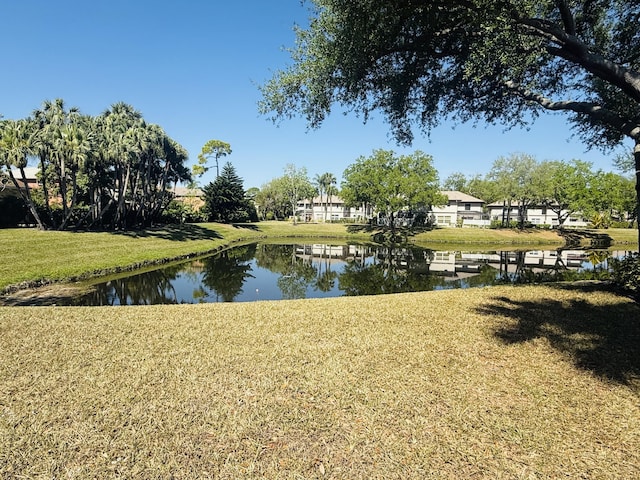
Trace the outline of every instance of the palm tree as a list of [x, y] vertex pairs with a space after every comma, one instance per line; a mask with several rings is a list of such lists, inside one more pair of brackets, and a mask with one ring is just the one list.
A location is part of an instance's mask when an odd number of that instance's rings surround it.
[[[85, 136], [72, 126], [81, 121], [80, 111], [75, 107], [67, 108], [63, 99], [58, 98], [53, 101], [45, 101], [40, 110], [34, 111], [34, 117], [37, 128], [37, 133], [34, 140], [34, 152], [40, 158], [41, 181], [45, 198], [45, 207], [53, 226], [62, 227], [57, 225], [49, 207], [50, 202], [49, 193], [51, 188], [58, 188], [63, 210], [63, 217], [62, 224], [66, 224], [73, 212], [73, 196], [71, 203], [68, 198], [70, 183], [72, 189], [77, 187], [76, 175], [77, 167], [72, 164], [78, 160], [76, 149], [79, 148], [84, 151], [83, 157], [90, 148], [87, 144], [88, 140], [80, 139]], [[70, 154], [75, 158], [69, 158]], [[73, 191], [73, 195], [78, 193]]]
[[[5, 166], [10, 179], [26, 203], [40, 230], [44, 229], [45, 227], [39, 216], [36, 206], [32, 199], [30, 190], [24, 169], [27, 165], [27, 158], [32, 152], [33, 133], [34, 135], [33, 124], [28, 120], [7, 120], [0, 123], [0, 166]], [[22, 187], [18, 182], [10, 167], [15, 167], [20, 171], [22, 179]]]
[[[327, 222], [327, 212], [329, 201], [333, 191], [337, 181], [335, 175], [331, 173], [327, 172], [320, 175], [316, 175], [316, 181], [319, 186], [325, 194], [324, 213], [324, 221]], [[322, 202], [322, 195], [321, 197], [321, 204]]]
[[[313, 185], [314, 185], [317, 191], [320, 201], [320, 203], [321, 207], [323, 203], [324, 187], [324, 176], [320, 174], [316, 174], [314, 177], [313, 181]], [[312, 202], [311, 209], [313, 212], [313, 199], [312, 197]]]
[[92, 148], [91, 135], [89, 131], [78, 122], [74, 122], [63, 126], [60, 130], [60, 135], [55, 145], [57, 154], [64, 159], [60, 164], [68, 166], [68, 176], [71, 183], [71, 199], [67, 205], [66, 191], [63, 197], [63, 204], [64, 218], [59, 228], [64, 229], [74, 213], [78, 198], [78, 172], [83, 169], [90, 155]]
[[126, 228], [128, 210], [126, 201], [129, 196], [129, 184], [131, 180], [132, 167], [135, 159], [136, 144], [133, 129], [143, 121], [141, 114], [131, 106], [122, 102], [117, 102], [102, 114], [104, 121], [104, 134], [108, 147], [106, 151], [107, 161], [113, 174], [113, 182], [109, 194], [116, 204], [116, 211], [113, 222], [114, 228]]

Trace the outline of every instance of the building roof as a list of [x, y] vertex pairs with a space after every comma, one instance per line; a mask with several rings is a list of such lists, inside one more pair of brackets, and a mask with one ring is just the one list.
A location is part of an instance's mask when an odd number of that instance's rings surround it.
[[174, 193], [176, 197], [200, 197], [204, 195], [203, 191], [199, 188], [191, 189], [187, 187], [175, 187], [168, 189]]
[[[554, 207], [556, 208], [560, 205], [556, 202], [545, 203], [541, 202], [534, 202], [527, 205], [528, 208], [545, 207], [550, 207], [548, 208]], [[487, 207], [506, 208], [507, 206], [506, 201], [497, 201], [487, 205]], [[516, 210], [518, 207], [518, 201], [512, 201], [511, 208]]]
[[485, 201], [472, 196], [459, 191], [441, 191], [440, 193], [448, 197], [450, 201], [454, 201], [470, 203], [483, 203]]
[[[24, 170], [27, 181], [31, 180], [35, 182], [37, 179], [37, 175], [39, 172], [39, 167], [25, 167]], [[13, 174], [16, 179], [21, 179], [22, 177], [20, 170], [18, 168], [12, 167], [11, 170]]]
[[340, 197], [336, 195], [330, 195], [328, 201], [326, 196], [321, 196], [323, 197], [317, 196], [311, 200], [307, 199], [305, 200], [301, 200], [297, 203], [302, 203], [306, 202], [309, 203], [311, 202], [318, 205], [327, 203], [330, 204], [344, 204], [344, 200]]
[[[479, 199], [470, 195], [457, 191], [441, 191], [440, 193], [448, 197], [449, 201], [455, 201], [467, 203], [484, 203], [484, 200]], [[340, 197], [336, 195], [330, 195], [328, 201], [326, 196], [317, 196], [310, 200], [308, 199], [297, 202], [300, 204], [305, 202], [310, 203], [312, 200], [312, 203], [318, 205], [327, 203], [332, 204], [344, 204], [344, 200]]]

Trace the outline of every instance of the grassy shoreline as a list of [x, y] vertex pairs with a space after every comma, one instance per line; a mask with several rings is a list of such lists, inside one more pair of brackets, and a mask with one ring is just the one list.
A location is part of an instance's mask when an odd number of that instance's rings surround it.
[[[101, 232], [80, 233], [18, 229], [0, 230], [0, 292], [18, 287], [25, 288], [56, 282], [72, 281], [215, 252], [239, 243], [268, 238], [333, 238], [348, 241], [371, 241], [373, 233], [365, 228], [335, 224], [293, 224], [285, 222], [262, 222], [257, 224], [238, 226], [215, 224], [198, 224], [166, 227], [138, 232], [113, 233]], [[462, 229], [438, 229], [413, 236], [408, 240], [422, 246], [449, 244], [462, 245], [508, 245], [521, 248], [534, 245], [559, 246], [567, 241], [554, 231], [529, 231]], [[633, 245], [637, 240], [633, 231], [611, 229], [599, 234], [606, 236], [612, 245]]]

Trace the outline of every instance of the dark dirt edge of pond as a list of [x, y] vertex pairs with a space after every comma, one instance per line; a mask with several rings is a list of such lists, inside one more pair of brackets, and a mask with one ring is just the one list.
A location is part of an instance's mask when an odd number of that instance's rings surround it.
[[156, 267], [215, 254], [227, 249], [256, 241], [256, 239], [241, 239], [208, 250], [153, 260], [149, 260], [128, 265], [96, 270], [79, 275], [60, 279], [42, 279], [31, 281], [27, 281], [5, 287], [0, 293], [0, 306], [38, 306], [55, 304], [55, 301], [70, 298], [88, 292], [91, 288], [80, 283], [96, 278], [142, 270], [149, 267]]

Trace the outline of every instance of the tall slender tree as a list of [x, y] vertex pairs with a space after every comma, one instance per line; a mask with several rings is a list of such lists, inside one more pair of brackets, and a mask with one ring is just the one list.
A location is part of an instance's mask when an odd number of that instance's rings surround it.
[[285, 168], [285, 173], [282, 179], [282, 185], [284, 189], [284, 195], [288, 200], [291, 206], [294, 225], [297, 220], [296, 210], [298, 201], [313, 195], [314, 189], [308, 177], [307, 171], [305, 167], [299, 168], [292, 164], [288, 164]]
[[533, 203], [540, 200], [540, 192], [536, 189], [534, 181], [538, 164], [532, 156], [525, 154], [513, 154], [507, 157], [500, 157], [494, 163], [487, 177], [496, 184], [502, 193], [501, 199], [504, 203], [503, 224], [508, 224], [512, 206], [516, 203], [518, 210], [518, 223], [520, 228], [524, 228], [528, 208]]
[[[32, 216], [40, 229], [46, 228], [39, 215], [38, 210], [33, 200], [24, 169], [27, 167], [27, 158], [31, 153], [33, 134], [32, 124], [27, 120], [5, 120], [0, 123], [0, 167], [4, 167], [6, 173], [15, 187], [20, 193], [27, 205]], [[19, 183], [12, 170], [12, 166], [20, 171], [22, 183]]]
[[324, 210], [324, 221], [327, 222], [327, 215], [328, 205], [330, 201], [332, 195], [334, 195], [335, 190], [335, 186], [337, 182], [335, 175], [329, 172], [325, 172], [319, 176], [318, 184], [321, 185], [323, 191], [325, 195]]
[[231, 154], [232, 152], [230, 144], [219, 140], [208, 140], [202, 148], [201, 152], [198, 156], [198, 163], [192, 167], [193, 174], [197, 177], [201, 176], [209, 170], [207, 163], [210, 158], [213, 158], [215, 162], [216, 172], [216, 177], [218, 177], [220, 173], [219, 168], [219, 159]]

